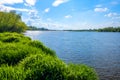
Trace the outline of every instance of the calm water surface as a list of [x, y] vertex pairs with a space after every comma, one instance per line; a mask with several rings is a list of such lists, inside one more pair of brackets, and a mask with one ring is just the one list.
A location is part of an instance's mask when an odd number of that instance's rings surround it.
[[77, 64], [82, 63], [82, 64], [86, 64], [90, 66], [95, 68], [97, 72], [100, 77], [100, 80], [120, 80], [120, 33], [114, 32], [116, 33], [110, 32], [77, 32], [59, 31], [27, 31], [25, 34], [35, 40], [37, 40], [36, 39], [41, 41], [47, 46], [56, 51], [57, 54], [59, 58], [60, 58], [67, 63], [71, 63], [70, 62]]

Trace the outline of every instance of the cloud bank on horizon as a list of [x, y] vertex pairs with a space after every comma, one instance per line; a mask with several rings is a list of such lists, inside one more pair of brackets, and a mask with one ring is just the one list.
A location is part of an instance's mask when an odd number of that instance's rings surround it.
[[5, 11], [10, 12], [8, 11], [14, 10], [18, 13], [22, 13], [22, 17], [23, 21], [25, 21], [26, 24], [39, 27], [44, 27], [50, 29], [87, 29], [100, 28], [112, 26], [120, 26], [120, 0], [82, 0], [84, 1], [78, 0], [0, 0], [0, 11]]

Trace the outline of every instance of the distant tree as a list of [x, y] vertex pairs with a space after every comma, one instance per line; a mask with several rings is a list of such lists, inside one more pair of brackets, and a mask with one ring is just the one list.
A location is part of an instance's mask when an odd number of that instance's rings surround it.
[[22, 15], [16, 14], [16, 11], [11, 11], [9, 12], [0, 12], [0, 32], [16, 32], [20, 33], [25, 31], [27, 29], [27, 25], [22, 21], [21, 16]]
[[42, 27], [43, 28], [38, 28], [34, 26], [28, 26], [28, 30], [39, 30], [44, 31], [48, 31], [49, 29]]
[[37, 30], [38, 28], [34, 26], [28, 26], [28, 30]]
[[98, 29], [95, 31], [102, 32], [120, 32], [120, 27], [105, 27], [107, 28]]

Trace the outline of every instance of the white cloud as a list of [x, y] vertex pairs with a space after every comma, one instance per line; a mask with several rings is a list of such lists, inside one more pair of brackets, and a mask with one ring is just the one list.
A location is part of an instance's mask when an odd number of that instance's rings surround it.
[[104, 16], [110, 17], [113, 17], [119, 15], [116, 13], [110, 13]]
[[70, 0], [55, 0], [52, 5], [55, 7], [59, 6], [61, 4], [68, 2]]
[[29, 21], [29, 25], [35, 26], [38, 27], [42, 27], [50, 29], [61, 29], [65, 28], [65, 24], [59, 23], [58, 23], [55, 21], [44, 21], [41, 19], [38, 20], [34, 19], [26, 19], [26, 21], [24, 22], [28, 23]]
[[47, 8], [43, 11], [47, 13], [50, 11], [50, 8]]
[[109, 17], [113, 19], [120, 19], [120, 14], [116, 13], [109, 13], [104, 16]]
[[66, 15], [65, 18], [72, 18], [72, 16], [70, 15]]
[[0, 4], [14, 4], [19, 3], [23, 3], [23, 0], [0, 0]]
[[28, 14], [30, 19], [31, 19], [35, 20], [33, 21], [40, 20], [40, 16], [38, 15], [38, 11], [35, 9], [31, 11], [30, 10]]
[[0, 5], [0, 11], [7, 11], [8, 12], [12, 10], [25, 12], [34, 11], [32, 10], [31, 10], [23, 8], [15, 8], [8, 6]]
[[27, 6], [34, 6], [37, 0], [25, 0], [26, 3], [24, 4]]
[[104, 12], [108, 11], [108, 8], [98, 8], [98, 7], [93, 10], [96, 12]]
[[30, 25], [38, 27], [42, 27], [50, 29], [62, 29], [66, 27], [66, 25], [61, 23], [59, 23], [55, 21], [54, 21], [50, 18], [46, 18], [48, 19], [44, 20], [39, 16], [37, 12], [31, 12], [29, 13], [28, 14], [28, 15], [23, 17], [23, 21], [26, 23], [28, 24], [26, 25]]

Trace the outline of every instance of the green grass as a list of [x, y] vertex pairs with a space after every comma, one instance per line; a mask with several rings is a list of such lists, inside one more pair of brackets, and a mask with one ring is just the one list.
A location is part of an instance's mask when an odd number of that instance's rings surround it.
[[98, 80], [98, 78], [96, 76], [95, 70], [94, 69], [82, 64], [74, 65], [76, 64], [70, 64], [68, 65], [70, 70], [70, 74], [68, 76], [68, 80]]
[[4, 42], [5, 43], [11, 43], [15, 42], [15, 43], [19, 42], [23, 43], [31, 41], [31, 39], [30, 38], [23, 35], [24, 34], [11, 33], [5, 32], [7, 33], [3, 33], [3, 35], [1, 32], [0, 37], [0, 41]]
[[5, 66], [1, 66], [0, 69], [0, 80], [25, 80], [26, 74], [25, 76], [25, 72], [23, 72], [23, 70], [17, 67], [15, 67], [4, 65]]
[[48, 56], [44, 55], [38, 54], [40, 55], [33, 55], [24, 59], [20, 64], [20, 66], [24, 68], [25, 72], [28, 72], [27, 75], [26, 79], [29, 80], [63, 80], [67, 79], [67, 74], [68, 70], [67, 69], [67, 65], [63, 62], [57, 58], [47, 55]]
[[96, 73], [93, 68], [91, 68], [85, 65], [78, 65], [70, 64], [66, 64], [56, 56], [55, 52], [49, 48], [45, 46], [40, 42], [35, 40], [36, 41], [32, 41], [29, 37], [24, 36], [23, 34], [13, 33], [0, 33], [0, 80], [98, 80], [97, 74]]
[[47, 47], [43, 45], [44, 44], [39, 41], [35, 40], [30, 42], [29, 41], [28, 45], [34, 47], [35, 47], [41, 50], [45, 53], [47, 54], [54, 55], [54, 57], [56, 53], [54, 53], [56, 52]]
[[0, 46], [0, 64], [5, 64], [12, 65], [16, 64], [27, 56], [31, 54], [44, 54], [43, 51], [34, 47], [28, 46], [27, 44], [23, 45], [25, 44], [15, 43], [2, 43], [1, 45], [3, 46]]

